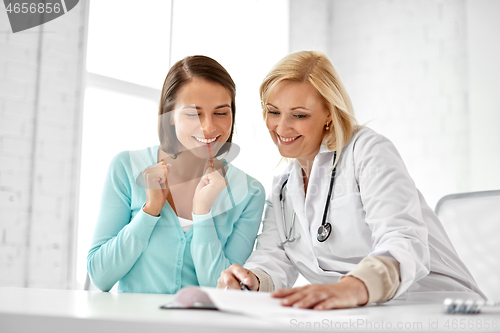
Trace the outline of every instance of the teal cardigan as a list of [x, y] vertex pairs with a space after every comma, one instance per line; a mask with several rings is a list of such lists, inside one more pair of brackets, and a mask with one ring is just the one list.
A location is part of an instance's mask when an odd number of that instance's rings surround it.
[[193, 215], [193, 228], [184, 233], [180, 225], [178, 218], [168, 202], [164, 205], [159, 217], [152, 216], [144, 212], [142, 208], [146, 201], [146, 193], [144, 188], [136, 183], [144, 169], [156, 163], [159, 146], [138, 151], [126, 151], [118, 154], [112, 161], [104, 185], [100, 211], [87, 261], [87, 269], [94, 285], [101, 290], [108, 291], [118, 282], [118, 291], [123, 292], [161, 293], [173, 294], [184, 286], [195, 285], [216, 287], [220, 272], [234, 263], [242, 265], [252, 252], [261, 221], [266, 192], [259, 182], [228, 163], [226, 178], [228, 184], [221, 194], [217, 197], [208, 215]]

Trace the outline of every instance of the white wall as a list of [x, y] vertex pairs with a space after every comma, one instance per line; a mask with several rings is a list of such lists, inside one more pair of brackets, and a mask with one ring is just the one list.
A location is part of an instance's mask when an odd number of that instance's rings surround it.
[[76, 220], [77, 184], [79, 171], [82, 92], [82, 74], [85, 52], [85, 38], [86, 6], [84, 1], [60, 18], [25, 32], [12, 33], [4, 6], [0, 6], [0, 206], [0, 286], [59, 288], [71, 287], [74, 276], [74, 260]]
[[499, 1], [433, 1], [411, 0], [404, 1], [356, 0], [318, 1], [316, 9], [308, 12], [311, 2], [304, 0], [290, 0], [291, 51], [303, 49], [317, 49], [327, 54], [339, 72], [352, 99], [358, 120], [391, 139], [399, 150], [417, 186], [433, 209], [440, 197], [450, 193], [500, 188], [500, 175], [496, 170], [500, 157], [500, 131], [496, 130], [500, 125], [499, 98], [500, 67], [496, 61], [500, 58], [498, 36], [499, 29], [498, 14]]
[[470, 168], [470, 190], [483, 190], [500, 189], [500, 75], [500, 0], [467, 0], [466, 5], [466, 14], [467, 28], [466, 32], [467, 50], [468, 85], [468, 106], [470, 133], [470, 139], [468, 148], [470, 152], [469, 160]]

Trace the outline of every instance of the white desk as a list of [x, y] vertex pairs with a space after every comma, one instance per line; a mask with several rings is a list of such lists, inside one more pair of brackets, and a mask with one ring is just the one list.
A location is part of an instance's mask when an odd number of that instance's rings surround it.
[[261, 332], [316, 331], [375, 332], [444, 332], [469, 331], [500, 332], [500, 311], [491, 309], [477, 315], [446, 315], [441, 312], [441, 304], [405, 303], [392, 302], [385, 305], [373, 306], [325, 312], [313, 318], [287, 318], [278, 323], [218, 311], [204, 310], [162, 310], [158, 308], [172, 299], [173, 295], [109, 293], [80, 291], [12, 288], [0, 288], [0, 333], [46, 333], [70, 333], [87, 332], [91, 333], [166, 332], [188, 332], [205, 333], [214, 332], [227, 333]]

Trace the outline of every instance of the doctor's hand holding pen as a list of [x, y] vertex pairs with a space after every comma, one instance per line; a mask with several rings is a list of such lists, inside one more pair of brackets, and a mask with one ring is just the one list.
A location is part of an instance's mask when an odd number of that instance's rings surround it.
[[[332, 284], [315, 284], [299, 287], [277, 290], [270, 295], [275, 298], [282, 298], [281, 305], [307, 309], [326, 310], [340, 308], [348, 308], [366, 304], [368, 301], [368, 292], [364, 283], [356, 278], [351, 276], [345, 276], [338, 283]], [[253, 291], [258, 291], [260, 286], [259, 280], [253, 272], [237, 264], [233, 264], [227, 269], [222, 272], [218, 282], [217, 288], [237, 289], [241, 289], [241, 284], [243, 284]]]
[[237, 264], [233, 264], [227, 269], [222, 271], [220, 276], [217, 282], [217, 288], [236, 289], [242, 289], [241, 287], [242, 285], [246, 286], [249, 290], [254, 291], [258, 291], [260, 286], [260, 282], [256, 275], [251, 271], [242, 267], [242, 266]]

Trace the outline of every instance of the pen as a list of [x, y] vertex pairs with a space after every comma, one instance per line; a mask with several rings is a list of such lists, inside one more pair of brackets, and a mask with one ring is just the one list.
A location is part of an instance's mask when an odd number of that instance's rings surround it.
[[210, 158], [211, 168], [212, 168], [212, 172], [215, 171], [214, 167], [213, 158], [211, 150], [210, 144], [208, 144], [208, 150]]
[[251, 290], [247, 285], [243, 284], [244, 283], [240, 281], [240, 289], [243, 290], [247, 291], [251, 291]]

